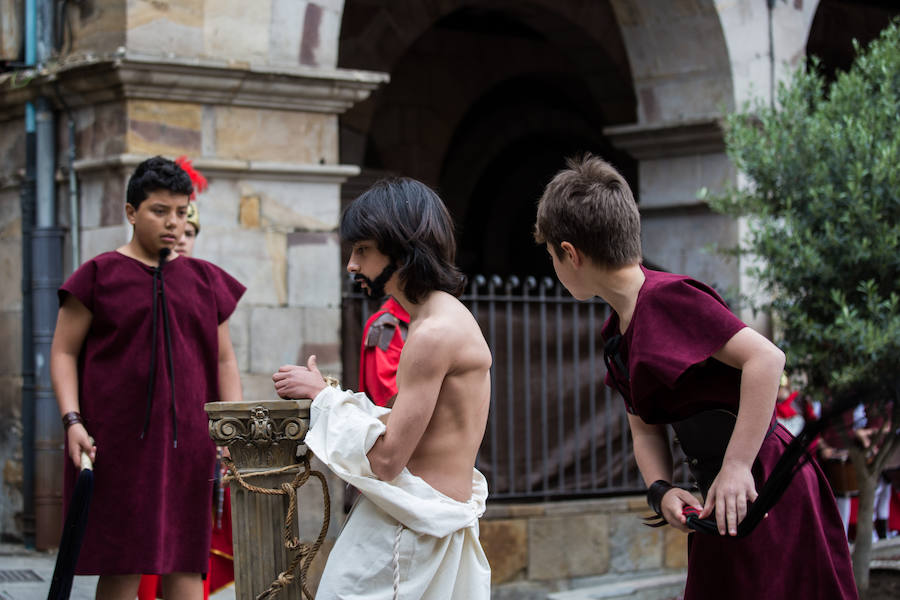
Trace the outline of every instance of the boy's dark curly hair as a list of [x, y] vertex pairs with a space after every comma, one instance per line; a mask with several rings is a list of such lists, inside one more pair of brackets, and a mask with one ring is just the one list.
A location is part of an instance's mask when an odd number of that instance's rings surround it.
[[154, 191], [165, 190], [175, 194], [183, 194], [190, 197], [194, 190], [192, 182], [187, 172], [185, 171], [173, 161], [160, 156], [156, 156], [140, 163], [129, 178], [126, 195], [126, 201], [136, 209]]

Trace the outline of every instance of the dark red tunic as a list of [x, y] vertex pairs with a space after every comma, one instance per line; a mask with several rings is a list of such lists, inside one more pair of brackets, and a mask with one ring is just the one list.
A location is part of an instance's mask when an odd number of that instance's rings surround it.
[[[846, 536], [827, 480], [814, 460], [801, 467], [779, 502], [749, 536], [741, 539], [693, 533], [688, 537], [689, 557], [685, 600], [711, 599], [857, 599]], [[745, 326], [710, 287], [686, 277], [643, 269], [646, 279], [640, 291], [631, 321], [621, 340], [620, 352], [630, 376], [630, 382], [621, 372], [615, 379], [633, 413], [649, 424], [668, 424], [712, 408], [730, 408], [736, 415], [739, 403], [741, 372], [712, 358], [713, 354]], [[759, 490], [792, 437], [780, 425], [765, 439], [751, 471]], [[614, 312], [603, 328], [604, 341], [619, 333], [618, 317]]]
[[[92, 321], [79, 358], [79, 407], [88, 431], [96, 440], [95, 488], [77, 570], [79, 575], [190, 572], [207, 572], [211, 521], [211, 480], [215, 459], [215, 447], [209, 436], [204, 403], [218, 401], [218, 326], [229, 318], [245, 288], [220, 268], [199, 259], [179, 257], [164, 265], [163, 273], [170, 326], [177, 424], [177, 447], [174, 447], [170, 383], [161, 312], [157, 322], [156, 376], [151, 414], [146, 434], [140, 439], [144, 426], [151, 358], [153, 269], [118, 252], [106, 252], [85, 263], [59, 288], [60, 303], [71, 293], [92, 312]], [[66, 458], [66, 505], [74, 482], [75, 470]]]

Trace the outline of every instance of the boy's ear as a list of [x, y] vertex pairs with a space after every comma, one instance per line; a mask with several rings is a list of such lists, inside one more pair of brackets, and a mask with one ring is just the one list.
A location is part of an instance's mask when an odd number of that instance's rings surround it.
[[560, 247], [563, 252], [564, 256], [568, 258], [572, 263], [574, 267], [579, 267], [582, 265], [584, 257], [582, 253], [569, 242], [564, 241], [560, 243]]
[[133, 225], [135, 224], [136, 214], [136, 210], [134, 206], [130, 203], [126, 203], [125, 208], [126, 216], [130, 224]]

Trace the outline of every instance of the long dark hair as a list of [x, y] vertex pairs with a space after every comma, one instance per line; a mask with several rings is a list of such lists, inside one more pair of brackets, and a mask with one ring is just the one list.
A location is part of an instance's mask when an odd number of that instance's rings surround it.
[[444, 291], [458, 297], [465, 288], [466, 278], [454, 264], [456, 247], [452, 221], [446, 208], [436, 192], [423, 183], [410, 178], [391, 178], [378, 181], [349, 205], [341, 217], [340, 234], [343, 241], [353, 243], [365, 240], [373, 240], [379, 250], [398, 266], [397, 274], [405, 296], [414, 303], [418, 303], [428, 292], [435, 290]]

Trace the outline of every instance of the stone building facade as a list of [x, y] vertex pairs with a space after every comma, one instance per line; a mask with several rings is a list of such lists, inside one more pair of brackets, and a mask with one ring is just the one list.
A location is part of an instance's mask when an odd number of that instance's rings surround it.
[[[753, 292], [742, 265], [707, 250], [708, 245], [733, 246], [741, 236], [743, 224], [710, 212], [696, 192], [742, 183], [724, 153], [719, 119], [752, 96], [765, 96], [805, 55], [813, 39], [832, 46], [836, 23], [867, 32], [893, 14], [878, 3], [799, 0], [312, 0], [89, 0], [69, 6], [66, 34], [58, 55], [30, 76], [10, 70], [0, 75], [0, 272], [0, 343], [4, 348], [0, 362], [0, 533], [15, 540], [22, 537], [22, 224], [20, 191], [25, 161], [25, 102], [43, 94], [57, 107], [57, 221], [69, 230], [69, 119], [73, 120], [79, 239], [76, 249], [67, 233], [64, 265], [70, 265], [127, 242], [130, 233], [124, 218], [124, 186], [132, 167], [149, 155], [189, 155], [211, 184], [199, 200], [202, 229], [194, 254], [222, 266], [249, 288], [230, 323], [247, 399], [272, 397], [270, 373], [315, 352], [324, 371], [340, 373], [342, 256], [335, 229], [342, 205], [377, 177], [390, 172], [418, 178], [440, 189], [460, 229], [460, 262], [467, 272], [547, 274], [550, 267], [542, 251], [529, 242], [534, 202], [565, 157], [588, 150], [609, 157], [626, 174], [641, 203], [645, 259], [668, 270], [690, 274], [737, 294]], [[682, 551], [634, 554], [653, 535], [636, 527], [612, 536], [610, 510], [630, 514], [638, 509], [624, 501], [583, 512], [590, 539], [567, 539], [572, 554], [592, 553], [592, 560], [564, 563], [549, 576], [543, 559], [521, 554], [530, 534], [547, 530], [559, 509], [496, 508], [492, 560], [512, 562], [495, 570], [495, 581], [548, 580], [570, 581], [619, 570], [679, 567]], [[631, 562], [609, 548], [625, 543], [637, 559]]]

